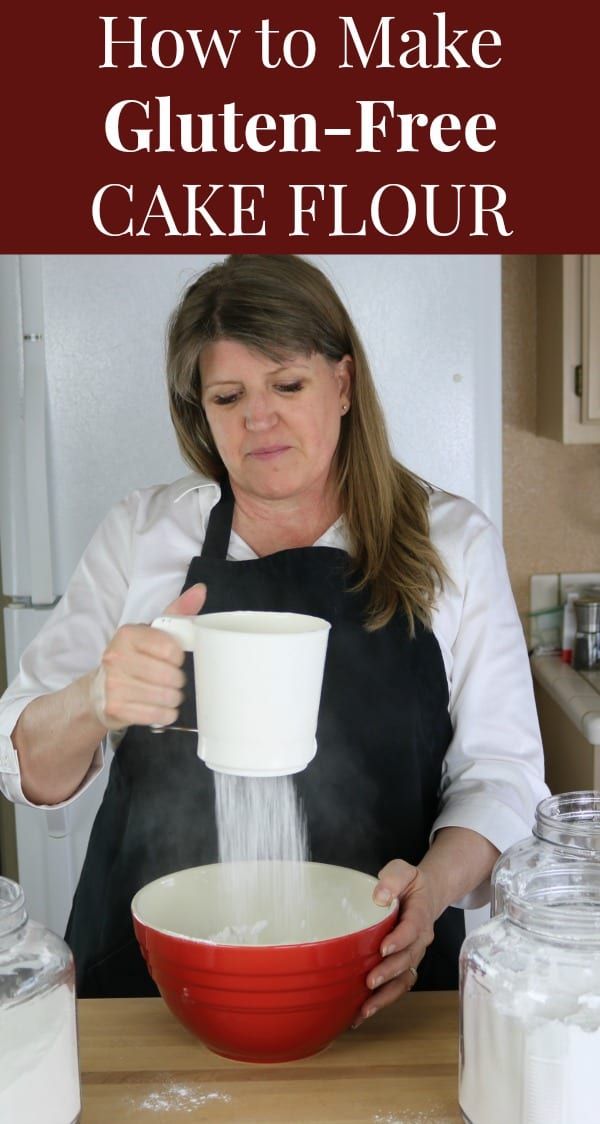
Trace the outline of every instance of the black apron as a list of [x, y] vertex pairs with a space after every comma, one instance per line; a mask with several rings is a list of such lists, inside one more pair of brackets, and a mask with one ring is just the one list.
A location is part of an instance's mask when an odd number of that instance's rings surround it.
[[[387, 626], [370, 633], [364, 629], [367, 594], [350, 592], [354, 581], [346, 551], [325, 547], [289, 549], [256, 560], [230, 562], [226, 560], [233, 515], [233, 497], [227, 481], [220, 500], [212, 510], [201, 555], [192, 559], [182, 591], [201, 581], [208, 587], [204, 612], [247, 610], [299, 612], [322, 617], [331, 622], [317, 733], [318, 754], [295, 779], [306, 812], [311, 859], [376, 874], [387, 861], [398, 857], [416, 865], [428, 849], [429, 834], [437, 811], [442, 762], [452, 735], [445, 668], [436, 638], [417, 621], [415, 637], [410, 638], [404, 614], [399, 610]], [[130, 910], [131, 897], [147, 882], [176, 870], [218, 861], [213, 774], [197, 756], [197, 735], [170, 730], [156, 736], [147, 727], [131, 726], [115, 753], [104, 798], [95, 820], [65, 937], [75, 956], [79, 997], [157, 995], [134, 936]], [[418, 988], [456, 989], [458, 953], [464, 936], [463, 911], [449, 908], [435, 924], [435, 939], [419, 968]], [[177, 721], [184, 726], [196, 726], [192, 655], [186, 654], [187, 693]]]

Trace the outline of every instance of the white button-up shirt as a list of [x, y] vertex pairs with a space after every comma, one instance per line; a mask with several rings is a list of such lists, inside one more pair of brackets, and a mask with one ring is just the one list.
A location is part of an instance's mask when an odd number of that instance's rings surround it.
[[[449, 576], [438, 599], [432, 622], [446, 669], [453, 737], [443, 763], [438, 814], [431, 833], [448, 826], [470, 828], [488, 839], [501, 851], [530, 833], [537, 803], [548, 793], [543, 780], [543, 756], [524, 637], [512, 595], [500, 538], [487, 517], [467, 500], [434, 489], [430, 499], [430, 533]], [[98, 666], [103, 652], [118, 627], [127, 623], [150, 623], [180, 594], [191, 558], [201, 551], [210, 512], [220, 497], [219, 485], [196, 475], [171, 484], [135, 491], [110, 510], [89, 543], [59, 604], [22, 656], [19, 673], [0, 701], [0, 789], [11, 801], [29, 804], [22, 791], [18, 759], [10, 737], [20, 714], [33, 698], [62, 688]], [[103, 768], [106, 747], [116, 748], [123, 733], [109, 733], [98, 749], [83, 784], [64, 805], [77, 798]], [[313, 545], [346, 548], [343, 516]], [[250, 547], [232, 530], [227, 557], [233, 561], [256, 558]], [[478, 905], [478, 901], [465, 899], [462, 905]]]

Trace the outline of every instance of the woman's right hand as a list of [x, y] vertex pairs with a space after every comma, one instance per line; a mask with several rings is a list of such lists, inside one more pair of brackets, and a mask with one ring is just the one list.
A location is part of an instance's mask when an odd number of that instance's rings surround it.
[[[103, 654], [100, 665], [90, 680], [90, 707], [93, 714], [106, 729], [119, 729], [132, 725], [155, 725], [166, 726], [176, 721], [182, 700], [185, 678], [182, 668], [184, 653], [178, 640], [164, 631], [145, 625], [128, 624], [119, 628]], [[168, 606], [162, 615], [197, 615], [206, 600], [206, 585], [198, 584], [189, 589]]]

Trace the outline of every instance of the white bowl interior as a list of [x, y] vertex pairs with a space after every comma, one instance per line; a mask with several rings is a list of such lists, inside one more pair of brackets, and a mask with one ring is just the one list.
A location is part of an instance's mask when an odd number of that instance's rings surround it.
[[364, 873], [341, 867], [315, 863], [279, 862], [235, 862], [187, 869], [159, 879], [142, 888], [133, 899], [132, 908], [135, 916], [144, 924], [156, 930], [190, 939], [228, 945], [285, 945], [326, 940], [350, 934], [377, 924], [395, 909], [394, 903], [388, 907], [377, 906], [371, 898], [377, 880]]

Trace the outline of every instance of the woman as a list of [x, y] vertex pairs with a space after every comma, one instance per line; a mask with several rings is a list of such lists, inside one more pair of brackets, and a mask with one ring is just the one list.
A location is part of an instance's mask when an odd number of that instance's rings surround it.
[[[23, 662], [22, 679], [7, 692], [7, 707], [17, 694], [23, 704], [12, 732], [24, 797], [42, 806], [67, 801], [98, 770], [98, 744], [108, 735], [116, 749], [104, 802], [95, 822], [67, 933], [77, 959], [79, 995], [153, 994], [153, 989], [132, 933], [128, 904], [139, 886], [165, 872], [217, 859], [212, 775], [197, 758], [194, 735], [171, 730], [158, 740], [149, 725], [193, 722], [184, 694], [183, 654], [173, 638], [147, 626], [158, 614], [249, 609], [296, 611], [325, 617], [332, 622], [317, 735], [320, 752], [296, 781], [306, 809], [312, 858], [381, 874], [376, 899], [402, 898], [399, 923], [383, 944], [384, 961], [368, 976], [372, 993], [361, 1014], [365, 1018], [413, 987], [456, 987], [458, 952], [464, 932], [463, 912], [451, 905], [481, 905], [497, 853], [529, 832], [537, 802], [544, 794], [541, 750], [525, 649], [497, 536], [485, 516], [468, 502], [430, 488], [393, 460], [365, 354], [347, 313], [324, 275], [300, 258], [246, 255], [212, 267], [188, 289], [170, 324], [168, 358], [170, 407], [181, 449], [197, 475], [175, 484], [134, 493], [110, 513], [92, 541], [62, 602]], [[43, 692], [41, 667], [58, 648], [66, 662], [83, 629], [86, 646], [67, 686]]]

